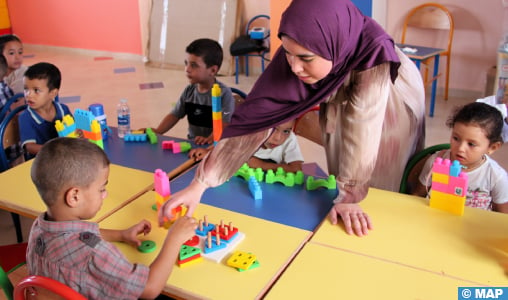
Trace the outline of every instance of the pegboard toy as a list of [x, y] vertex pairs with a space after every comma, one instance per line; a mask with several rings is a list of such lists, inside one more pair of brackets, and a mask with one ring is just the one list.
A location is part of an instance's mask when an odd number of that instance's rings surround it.
[[[227, 243], [220, 240], [219, 233], [218, 231], [209, 231], [207, 234], [206, 240], [204, 248], [204, 252], [205, 254], [209, 254], [227, 247]], [[212, 238], [212, 232], [216, 233], [215, 234], [215, 239]]]
[[236, 269], [240, 272], [243, 272], [254, 269], [260, 267], [260, 264], [258, 260], [256, 259], [252, 264], [247, 270], [239, 268]]
[[188, 240], [183, 244], [185, 245], [195, 247], [193, 246], [198, 246], [200, 241], [199, 236], [195, 235], [190, 239]]
[[144, 242], [143, 240], [140, 246], [138, 246], [138, 251], [142, 252], [143, 253], [149, 253], [153, 252], [156, 248], [156, 243], [153, 241], [149, 240], [145, 240]]
[[196, 228], [196, 234], [199, 236], [203, 236], [203, 237], [207, 236], [208, 232], [213, 230], [215, 229], [215, 225], [207, 221], [207, 216], [205, 215], [203, 220], [200, 219], [198, 222], [198, 228]]
[[255, 200], [262, 200], [262, 190], [259, 183], [255, 178], [254, 176], [251, 176], [248, 181], [248, 186], [251, 193]]
[[103, 149], [103, 145], [102, 132], [100, 124], [96, 119], [92, 112], [85, 110], [80, 109], [76, 109], [73, 117], [70, 115], [65, 115], [62, 120], [63, 121], [57, 120], [55, 123], [55, 129], [57, 130], [58, 136], [63, 137], [80, 137], [76, 130], [81, 130], [83, 137], [88, 139], [91, 142], [95, 144]]
[[306, 189], [309, 190], [314, 190], [320, 187], [322, 187], [333, 190], [337, 188], [336, 183], [336, 179], [334, 175], [328, 175], [330, 176], [326, 179], [316, 179], [315, 180], [313, 176], [308, 176], [307, 178], [306, 185]]
[[188, 152], [191, 148], [191, 146], [189, 142], [176, 142], [172, 140], [170, 141], [163, 141], [162, 144], [162, 149], [165, 150], [170, 150], [172, 149], [174, 154], [175, 153]]
[[283, 184], [288, 187], [292, 187], [296, 184], [300, 185], [303, 184], [304, 178], [303, 172], [301, 171], [296, 172], [296, 174], [291, 172], [285, 172], [283, 168], [282, 167], [278, 167], [275, 174], [273, 170], [268, 170], [265, 177], [265, 182], [270, 184], [272, 183], [279, 182]]
[[466, 173], [461, 171], [461, 166], [459, 162], [455, 160], [452, 164], [449, 159], [442, 159], [441, 157], [437, 157], [433, 163], [432, 172], [432, 180], [429, 205], [431, 207], [447, 211], [456, 215], [463, 215], [466, 198], [468, 177]]
[[222, 117], [221, 94], [221, 89], [218, 83], [214, 83], [211, 90], [212, 100], [212, 110], [213, 134], [214, 146], [219, 141], [222, 134]]
[[222, 220], [219, 224], [208, 223], [206, 215], [203, 220], [199, 220], [197, 229], [196, 230], [196, 234], [199, 238], [200, 247], [202, 250], [202, 256], [207, 259], [220, 263], [246, 236], [230, 223], [226, 226]]
[[227, 261], [227, 265], [234, 267], [239, 269], [248, 270], [251, 266], [256, 260], [256, 256], [254, 254], [241, 251], [235, 251]]
[[143, 133], [139, 133], [135, 134], [134, 133], [124, 134], [124, 141], [127, 142], [146, 142], [147, 140], [147, 135]]
[[233, 176], [237, 176], [241, 177], [245, 180], [248, 181], [252, 175], [253, 177], [254, 175], [255, 179], [259, 182], [262, 182], [264, 178], [264, 171], [260, 168], [256, 168], [256, 169], [249, 167], [247, 163], [244, 163], [241, 167]]

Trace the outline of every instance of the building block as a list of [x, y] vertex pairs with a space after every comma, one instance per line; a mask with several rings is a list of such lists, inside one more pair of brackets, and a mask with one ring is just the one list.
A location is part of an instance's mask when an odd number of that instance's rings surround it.
[[283, 184], [288, 187], [291, 187], [298, 183], [298, 185], [303, 184], [303, 182], [304, 176], [302, 171], [298, 171], [296, 174], [291, 172], [285, 172], [283, 168], [279, 167], [274, 174], [274, 170], [268, 170], [265, 177], [265, 182], [271, 184], [277, 182], [279, 182]]
[[254, 269], [260, 267], [260, 264], [258, 260], [256, 259], [253, 263], [247, 270], [239, 268], [236, 269], [240, 272], [242, 272]]
[[[202, 256], [207, 259], [210, 260], [214, 261], [218, 263], [222, 262], [224, 258], [230, 254], [238, 245], [245, 238], [245, 234], [241, 232], [238, 232], [234, 237], [227, 242], [221, 242], [222, 245], [225, 245], [225, 248], [218, 250], [215, 251], [211, 253], [207, 253], [203, 250]], [[199, 237], [202, 241], [203, 245], [203, 249], [205, 249], [206, 245], [205, 245], [207, 241], [205, 237]], [[212, 243], [214, 240], [212, 236], [212, 238]]]
[[76, 125], [77, 128], [82, 130], [85, 131], [92, 131], [91, 126], [93, 120], [96, 120], [95, 117], [91, 111], [80, 109], [76, 109], [74, 113], [74, 118]]
[[240, 269], [246, 270], [249, 269], [256, 259], [256, 257], [254, 254], [241, 251], [235, 251], [232, 255], [227, 261], [227, 265]]
[[253, 175], [258, 182], [262, 182], [264, 178], [264, 173], [262, 169], [260, 168], [250, 168], [247, 163], [244, 163], [241, 167], [233, 176], [237, 176], [241, 177], [245, 180], [248, 181], [252, 175]]
[[130, 133], [124, 135], [124, 141], [127, 142], [147, 142], [147, 135], [145, 134], [134, 134]]
[[468, 178], [467, 173], [461, 171], [462, 167], [458, 161], [450, 162], [450, 160], [437, 157], [434, 162], [432, 168], [432, 180], [429, 203], [430, 207], [446, 211], [456, 215], [463, 215], [466, 199]]
[[211, 90], [212, 100], [212, 114], [213, 126], [213, 130], [214, 146], [219, 141], [222, 134], [222, 118], [221, 95], [221, 89], [218, 83], [214, 83]]
[[178, 262], [177, 262], [179, 267], [190, 266], [188, 265], [194, 264], [203, 260], [201, 254], [197, 254], [195, 255], [183, 260], [178, 260]]
[[180, 142], [180, 143], [170, 140], [172, 141], [163, 141], [162, 144], [162, 149], [165, 150], [170, 150], [172, 149], [174, 154], [175, 153], [188, 152], [191, 148], [191, 146], [189, 142]]
[[307, 177], [306, 185], [306, 189], [309, 190], [314, 190], [320, 187], [322, 187], [333, 190], [337, 188], [336, 183], [336, 179], [334, 175], [329, 175], [328, 179], [319, 179], [315, 180], [313, 176], [311, 176]]
[[195, 235], [190, 239], [188, 240], [183, 244], [189, 246], [194, 247], [199, 245], [199, 236]]
[[66, 115], [61, 119], [63, 120], [56, 120], [55, 123], [55, 127], [57, 131], [59, 137], [78, 137], [77, 133], [76, 132], [76, 125], [72, 116], [70, 115]]
[[195, 247], [189, 246], [184, 244], [184, 245], [181, 246], [179, 254], [179, 259], [182, 260], [183, 260], [201, 253], [201, 249], [197, 247]]
[[250, 176], [248, 183], [248, 186], [251, 193], [255, 200], [262, 200], [262, 190], [258, 181], [256, 180], [255, 176]]
[[147, 128], [145, 132], [150, 143], [151, 144], [156, 144], [158, 143], [158, 139], [157, 135], [151, 128]]
[[169, 179], [166, 173], [160, 169], [156, 169], [154, 173], [154, 188], [156, 192], [162, 196], [167, 196], [171, 194], [170, 190]]

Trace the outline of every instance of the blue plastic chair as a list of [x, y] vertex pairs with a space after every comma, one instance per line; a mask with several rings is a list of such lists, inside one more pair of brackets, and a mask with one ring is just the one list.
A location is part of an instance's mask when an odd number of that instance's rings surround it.
[[[19, 133], [17, 115], [28, 107], [25, 104], [16, 108], [7, 114], [5, 118], [0, 122], [0, 146], [1, 144], [0, 153], [0, 173], [10, 168], [11, 160], [7, 156], [5, 150], [6, 148], [19, 142]], [[18, 243], [22, 243], [23, 239], [21, 228], [20, 218], [18, 214], [11, 213], [12, 218], [15, 226], [17, 239]], [[12, 131], [13, 135], [9, 134], [8, 139], [5, 134]]]
[[9, 98], [4, 106], [0, 112], [0, 121], [4, 119], [4, 118], [10, 110], [11, 105], [19, 99], [24, 97], [24, 94], [22, 93], [18, 93]]
[[[239, 73], [239, 60], [242, 55], [245, 59], [245, 74], [247, 78], [249, 74], [249, 57], [260, 57], [261, 61], [261, 71], [263, 72], [265, 68], [265, 60], [270, 60], [266, 56], [270, 51], [269, 45], [268, 47], [264, 47], [262, 51], [248, 53], [234, 56], [235, 60], [235, 83], [238, 84], [239, 80], [238, 81]], [[249, 31], [254, 21], [258, 19], [264, 18], [270, 21], [270, 17], [267, 15], [257, 15], [251, 18], [247, 24], [245, 34], [249, 37]], [[268, 40], [269, 39], [269, 35], [263, 39]]]

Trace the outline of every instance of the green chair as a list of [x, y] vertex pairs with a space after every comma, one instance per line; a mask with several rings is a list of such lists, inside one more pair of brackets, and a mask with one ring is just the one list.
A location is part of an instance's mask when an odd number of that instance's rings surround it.
[[451, 148], [450, 147], [450, 144], [440, 144], [428, 147], [417, 153], [409, 160], [405, 168], [401, 181], [399, 192], [405, 194], [410, 194], [411, 190], [414, 186], [413, 185], [417, 183], [419, 175], [427, 158], [431, 155], [439, 151]]

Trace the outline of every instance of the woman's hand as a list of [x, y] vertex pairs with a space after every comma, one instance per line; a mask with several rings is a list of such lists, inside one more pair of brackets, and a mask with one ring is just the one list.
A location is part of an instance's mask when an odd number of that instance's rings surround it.
[[332, 208], [329, 214], [330, 221], [335, 226], [338, 222], [338, 215], [342, 218], [345, 228], [346, 232], [350, 235], [354, 233], [358, 236], [363, 236], [368, 234], [368, 231], [373, 229], [371, 221], [368, 215], [364, 213], [360, 206], [356, 203], [336, 203]]
[[159, 210], [158, 215], [159, 226], [162, 226], [164, 223], [164, 219], [167, 218], [171, 219], [173, 217], [172, 210], [177, 207], [181, 205], [185, 205], [188, 209], [186, 215], [187, 216], [191, 217], [195, 209], [199, 203], [202, 195], [206, 189], [205, 185], [194, 180], [193, 180], [189, 186], [171, 196], [169, 200], [165, 202]]

